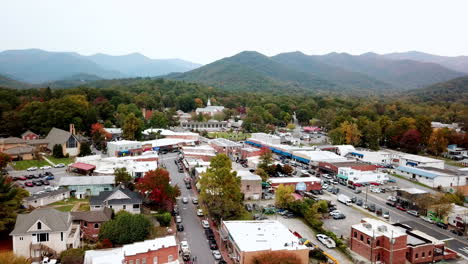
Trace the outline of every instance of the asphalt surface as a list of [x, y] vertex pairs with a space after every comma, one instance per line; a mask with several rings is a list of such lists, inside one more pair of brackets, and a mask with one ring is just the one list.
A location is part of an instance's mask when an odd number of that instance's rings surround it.
[[[14, 177], [15, 176], [38, 175], [40, 172], [43, 176], [46, 171], [53, 173], [55, 179], [53, 180], [49, 180], [50, 184], [50, 186], [58, 186], [58, 183], [61, 177], [67, 176], [71, 176], [70, 175], [66, 170], [66, 166], [65, 168], [53, 168], [46, 170], [27, 171], [25, 170], [17, 171], [12, 169], [8, 171], [9, 174]], [[42, 186], [26, 187], [24, 188], [32, 194], [33, 194], [43, 190], [48, 185], [44, 185]], [[26, 181], [31, 181], [36, 180], [38, 179], [29, 179], [25, 181], [16, 181], [19, 182], [23, 186]]]
[[[446, 242], [449, 248], [454, 250], [461, 255], [463, 255], [465, 259], [468, 259], [468, 240], [464, 237], [460, 237], [456, 235], [427, 222], [423, 221], [421, 218], [410, 215], [393, 207], [386, 205], [386, 200], [385, 199], [374, 194], [369, 191], [367, 197], [367, 204], [375, 204], [377, 208], [381, 208], [385, 211], [389, 211], [390, 215], [389, 221], [394, 222], [398, 222], [410, 225], [413, 228], [422, 231], [435, 238]], [[365, 188], [362, 188], [362, 193], [356, 195], [353, 191], [342, 185], [334, 185], [340, 189], [340, 193], [348, 195], [349, 197], [356, 196], [364, 201], [365, 201]]]
[[[196, 256], [197, 260], [195, 263], [206, 264], [216, 263], [208, 244], [208, 241], [204, 233], [204, 229], [201, 224], [201, 220], [206, 218], [197, 216], [196, 213], [198, 207], [192, 203], [192, 198], [197, 197], [193, 189], [186, 189], [183, 179], [188, 176], [184, 173], [179, 173], [176, 165], [174, 161], [177, 156], [177, 153], [170, 153], [165, 155], [160, 155], [160, 163], [164, 165], [170, 174], [172, 185], [178, 185], [181, 192], [181, 197], [177, 199], [177, 204], [179, 208], [179, 214], [182, 218], [182, 223], [184, 227], [184, 232], [178, 232], [179, 241], [187, 240], [191, 250], [192, 256]], [[182, 197], [189, 197], [189, 204], [183, 204], [182, 202]]]

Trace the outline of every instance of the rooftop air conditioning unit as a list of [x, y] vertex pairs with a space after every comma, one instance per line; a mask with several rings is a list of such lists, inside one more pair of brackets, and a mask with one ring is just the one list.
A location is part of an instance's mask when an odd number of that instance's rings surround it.
[[382, 232], [386, 232], [387, 231], [387, 227], [385, 226], [379, 226], [378, 229], [378, 231]]

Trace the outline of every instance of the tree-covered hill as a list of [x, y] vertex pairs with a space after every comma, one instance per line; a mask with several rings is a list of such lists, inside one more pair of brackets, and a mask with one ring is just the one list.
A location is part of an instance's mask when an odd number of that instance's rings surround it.
[[407, 94], [412, 98], [423, 101], [443, 103], [441, 102], [456, 102], [463, 103], [468, 106], [468, 76], [463, 77], [457, 78], [449, 81], [443, 82], [438, 83], [422, 89], [412, 90]]

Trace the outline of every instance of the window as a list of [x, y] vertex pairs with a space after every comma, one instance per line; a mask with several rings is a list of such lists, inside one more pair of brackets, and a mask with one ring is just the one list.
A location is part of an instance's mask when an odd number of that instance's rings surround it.
[[136, 259], [135, 264], [140, 264], [140, 259]]
[[94, 228], [99, 228], [99, 224], [97, 223], [95, 223], [94, 226]]
[[84, 225], [86, 228], [88, 224], [85, 220]]
[[425, 256], [425, 252], [422, 252], [422, 258], [426, 257]]
[[360, 240], [363, 241], [364, 240], [363, 235], [361, 233]]
[[380, 240], [377, 240], [376, 245], [376, 246], [380, 246]]
[[22, 242], [23, 238], [24, 237], [19, 237], [19, 241], [20, 239]]
[[100, 208], [102, 206], [98, 205], [93, 207], [97, 208]]
[[168, 262], [172, 262], [173, 261], [173, 257], [174, 256], [170, 255], [168, 257]]
[[61, 241], [63, 241], [63, 232], [61, 232]]
[[126, 205], [123, 205], [123, 209], [126, 209]]
[[369, 246], [371, 241], [370, 238], [367, 238], [367, 243]]
[[428, 256], [431, 256], [431, 253], [433, 252], [429, 251], [428, 254]]
[[42, 234], [37, 234], [37, 242], [45, 242], [49, 241], [49, 234], [47, 233], [40, 233]]
[[140, 205], [138, 204], [133, 204], [133, 208], [136, 209], [140, 208]]
[[72, 136], [71, 135], [66, 144], [67, 149], [68, 148], [75, 148], [77, 147], [77, 143], [76, 139]]
[[142, 264], [147, 264], [146, 259], [147, 258], [142, 258], [141, 263]]
[[43, 223], [39, 222], [37, 224], [37, 229], [40, 230], [42, 229], [42, 224]]
[[354, 238], [357, 238], [357, 232], [354, 232]]
[[247, 185], [246, 188], [248, 192], [250, 189], [250, 185]]
[[156, 256], [154, 257], [153, 258], [153, 264], [158, 264], [158, 257]]
[[104, 188], [104, 191], [109, 191], [109, 188]]
[[112, 205], [108, 206], [111, 208], [112, 208]]
[[415, 259], [419, 258], [418, 257], [418, 253], [415, 254]]

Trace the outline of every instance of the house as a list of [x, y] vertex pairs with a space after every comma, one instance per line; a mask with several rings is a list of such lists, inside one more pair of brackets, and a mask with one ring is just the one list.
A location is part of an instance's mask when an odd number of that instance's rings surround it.
[[283, 185], [292, 185], [296, 188], [294, 189], [300, 191], [305, 191], [320, 190], [321, 188], [321, 181], [319, 178], [315, 177], [280, 177], [276, 178], [271, 178], [267, 181], [271, 184], [272, 187], [277, 187], [282, 184]]
[[34, 194], [31, 196], [25, 198], [23, 202], [23, 204], [26, 208], [33, 207], [38, 207], [43, 206], [59, 201], [70, 198], [70, 192], [68, 189], [64, 188], [59, 188], [59, 189], [49, 192], [42, 193], [38, 194]]
[[21, 138], [24, 140], [30, 141], [28, 140], [34, 140], [39, 139], [39, 135], [38, 135], [35, 133], [29, 130], [27, 130], [27, 131], [22, 134], [21, 133]]
[[79, 154], [80, 145], [80, 141], [74, 133], [74, 126], [70, 125], [70, 132], [61, 129], [55, 128], [55, 127], [51, 129], [45, 139], [48, 141], [48, 149], [52, 152], [55, 145], [59, 145], [62, 147], [63, 155], [76, 156]]
[[120, 128], [104, 128], [104, 131], [110, 135], [111, 140], [120, 140], [122, 136], [122, 129]]
[[442, 169], [431, 167], [425, 167], [421, 166], [415, 167], [404, 166], [400, 166], [395, 169], [396, 174], [400, 175], [404, 177], [424, 184], [433, 188], [441, 187], [445, 187], [460, 186], [468, 185], [468, 175], [464, 174], [461, 172], [454, 171], [447, 169]]
[[49, 253], [56, 257], [61, 252], [69, 248], [77, 248], [80, 244], [80, 230], [79, 226], [72, 223], [72, 218], [70, 212], [61, 212], [52, 208], [38, 208], [28, 214], [18, 214], [14, 229], [10, 234], [13, 241], [13, 250], [16, 255], [21, 256], [35, 260], [41, 260], [42, 255]]
[[244, 264], [253, 264], [256, 256], [275, 251], [292, 253], [300, 260], [299, 264], [305, 264], [309, 263], [309, 249], [304, 245], [300, 241], [290, 230], [278, 221], [268, 220], [262, 221], [222, 221], [220, 231], [221, 239], [225, 242], [229, 254], [235, 263]]
[[141, 211], [142, 199], [139, 193], [130, 190], [122, 185], [120, 185], [111, 191], [101, 191], [98, 196], [90, 196], [90, 207], [91, 211], [101, 210], [104, 208], [108, 208], [112, 209], [116, 212], [123, 210], [133, 214], [139, 214]]
[[9, 155], [12, 159], [13, 160], [33, 160], [34, 158], [34, 154], [35, 148], [31, 146], [26, 145], [24, 146], [20, 146], [12, 148], [10, 148], [4, 151], [5, 154]]
[[244, 196], [244, 200], [258, 200], [262, 198], [262, 181], [261, 177], [246, 170], [240, 170], [242, 171], [237, 171], [237, 176], [241, 178], [241, 192], [242, 192]]
[[112, 209], [108, 208], [104, 208], [100, 210], [90, 211], [71, 212], [72, 220], [74, 223], [79, 225], [81, 230], [82, 236], [83, 238], [94, 241], [97, 241], [100, 228], [103, 223], [109, 221], [112, 215]]
[[175, 236], [165, 236], [167, 237], [162, 237], [126, 245], [122, 247], [109, 249], [95, 250], [87, 250], [85, 253], [84, 264], [108, 264], [112, 263], [135, 264], [179, 264], [178, 256], [179, 254], [179, 248]]
[[368, 218], [363, 218], [359, 224], [356, 224], [351, 227], [350, 245], [350, 249], [361, 256], [376, 263], [431, 263], [436, 261], [453, 259], [457, 257], [457, 253], [445, 247], [445, 243], [418, 230], [412, 230], [409, 226], [398, 223], [392, 225], [380, 220]]
[[66, 177], [61, 177], [59, 181], [59, 186], [67, 187], [71, 191], [71, 195], [81, 199], [87, 196], [96, 195], [103, 191], [109, 191], [114, 188], [115, 180], [115, 176], [68, 176]]
[[466, 158], [468, 158], [468, 149], [463, 148], [459, 147], [455, 144], [451, 145], [448, 145], [447, 150], [446, 154], [445, 152], [444, 155], [446, 157], [455, 160], [462, 160]]
[[121, 141], [112, 141], [107, 143], [107, 152], [110, 157], [114, 157], [129, 156], [141, 155], [143, 151], [142, 144], [141, 142], [137, 141], [123, 140], [119, 140]]

